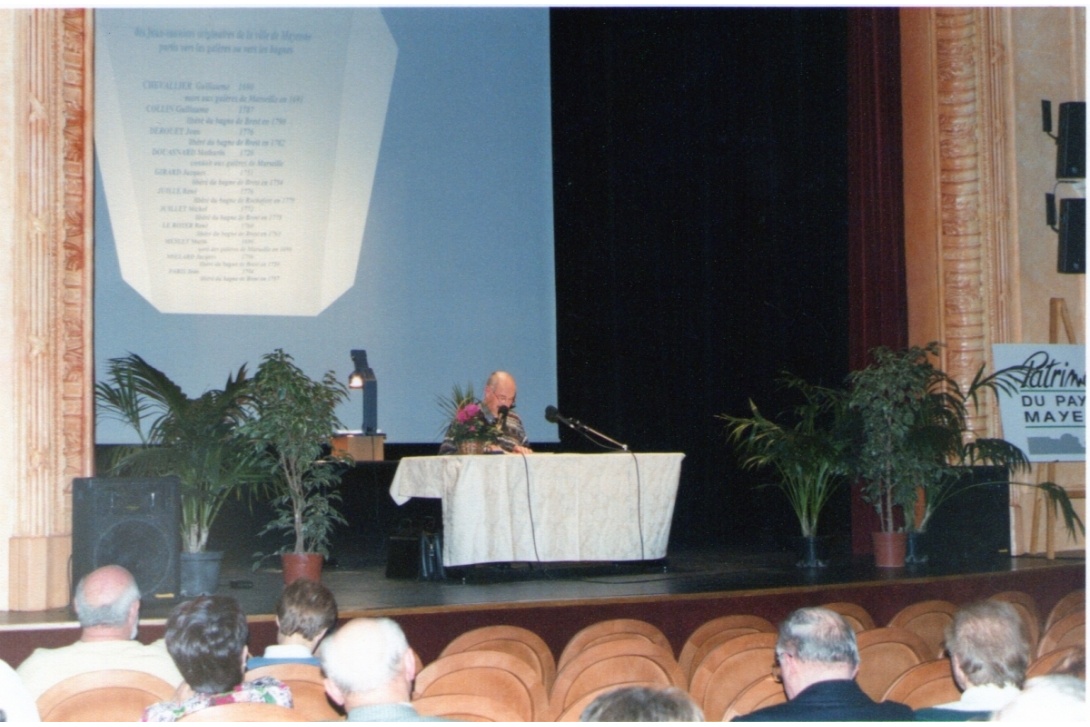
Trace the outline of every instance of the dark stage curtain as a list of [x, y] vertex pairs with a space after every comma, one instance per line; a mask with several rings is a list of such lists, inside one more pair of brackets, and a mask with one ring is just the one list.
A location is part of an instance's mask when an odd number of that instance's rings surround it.
[[[775, 381], [783, 370], [826, 384], [840, 384], [849, 369], [848, 11], [844, 9], [642, 9], [567, 8], [551, 10], [559, 408], [640, 451], [686, 452], [671, 541], [767, 549], [798, 533], [795, 519], [779, 492], [752, 490], [757, 476], [740, 472], [715, 413], [745, 413], [750, 398], [771, 414], [787, 405]], [[846, 535], [850, 519], [846, 493], [830, 507], [826, 528]], [[578, 436], [564, 430], [561, 446], [568, 451], [591, 450]]]
[[[900, 348], [907, 346], [907, 303], [904, 250], [904, 206], [902, 168], [902, 116], [900, 71], [899, 12], [895, 7], [850, 10], [848, 56], [849, 96], [848, 147], [849, 169], [849, 231], [850, 369], [859, 369], [868, 365], [867, 352], [877, 346]], [[871, 553], [870, 533], [881, 528], [874, 509], [862, 502], [857, 484], [852, 497], [852, 552]]]

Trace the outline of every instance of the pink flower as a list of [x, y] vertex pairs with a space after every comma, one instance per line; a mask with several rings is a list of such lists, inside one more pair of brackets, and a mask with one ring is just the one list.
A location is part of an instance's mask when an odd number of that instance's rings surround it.
[[464, 424], [477, 417], [480, 413], [480, 405], [472, 403], [460, 408], [456, 414], [456, 420], [460, 423]]

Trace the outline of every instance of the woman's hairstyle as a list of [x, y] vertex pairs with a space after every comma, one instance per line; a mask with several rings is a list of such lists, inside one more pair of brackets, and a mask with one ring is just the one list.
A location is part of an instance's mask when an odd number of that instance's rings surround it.
[[224, 596], [203, 596], [178, 605], [171, 613], [167, 621], [165, 637], [167, 649], [185, 681], [194, 691], [204, 693], [218, 693], [230, 691], [243, 681], [243, 656], [248, 636], [248, 628], [245, 615], [235, 599]]

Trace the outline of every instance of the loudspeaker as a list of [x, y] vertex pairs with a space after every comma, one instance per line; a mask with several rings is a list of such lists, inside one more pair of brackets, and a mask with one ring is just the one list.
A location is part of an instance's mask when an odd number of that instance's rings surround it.
[[1086, 200], [1082, 198], [1068, 198], [1060, 200], [1058, 273], [1085, 273], [1085, 257], [1086, 245], [1085, 222]]
[[1059, 105], [1059, 123], [1057, 143], [1056, 177], [1060, 179], [1085, 178], [1086, 134], [1086, 102], [1066, 102]]
[[1004, 559], [1010, 557], [1009, 475], [1004, 467], [964, 467], [964, 473], [952, 487], [953, 494], [936, 509], [927, 527], [927, 549], [932, 564], [937, 562], [974, 564], [990, 562], [997, 558]]
[[73, 485], [72, 572], [72, 591], [84, 575], [104, 565], [121, 565], [133, 574], [144, 600], [174, 600], [179, 594], [179, 556], [181, 548], [179, 483], [176, 477], [146, 478], [76, 478]]

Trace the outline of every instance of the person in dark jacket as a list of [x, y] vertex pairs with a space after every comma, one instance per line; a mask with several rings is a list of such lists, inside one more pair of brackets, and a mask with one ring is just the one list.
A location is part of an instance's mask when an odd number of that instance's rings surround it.
[[798, 609], [780, 624], [776, 650], [776, 662], [788, 701], [739, 717], [734, 721], [913, 721], [913, 712], [908, 706], [894, 702], [875, 702], [863, 692], [855, 681], [859, 666], [859, 656], [854, 631], [840, 615], [828, 609], [816, 607]]

